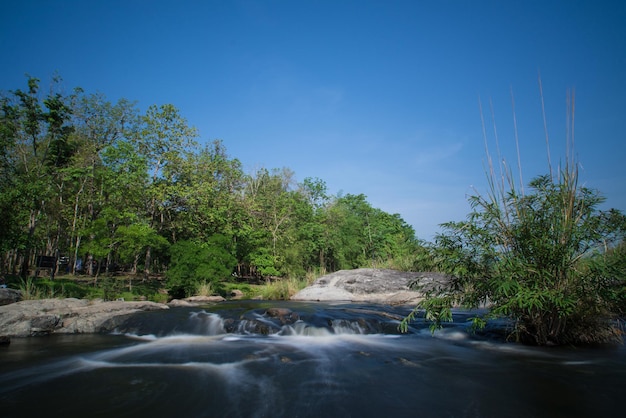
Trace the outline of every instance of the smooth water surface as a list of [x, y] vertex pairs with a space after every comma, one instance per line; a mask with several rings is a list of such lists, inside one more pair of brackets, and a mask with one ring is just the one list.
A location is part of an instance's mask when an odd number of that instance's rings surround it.
[[[399, 334], [396, 326], [407, 310], [373, 305], [338, 305], [307, 303], [232, 302], [199, 308], [174, 308], [164, 312], [148, 312], [135, 317], [113, 335], [74, 335], [13, 339], [9, 346], [0, 348], [0, 416], [5, 417], [39, 416], [54, 417], [525, 417], [624, 417], [623, 395], [626, 391], [626, 351], [624, 347], [586, 348], [533, 348], [467, 333], [466, 313], [455, 314], [455, 323], [432, 336], [426, 325], [418, 321], [408, 334]], [[279, 315], [267, 313], [269, 306], [290, 309]]]

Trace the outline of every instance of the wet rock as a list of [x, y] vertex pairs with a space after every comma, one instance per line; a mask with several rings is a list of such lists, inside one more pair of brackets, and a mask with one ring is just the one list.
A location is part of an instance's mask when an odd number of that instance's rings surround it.
[[245, 331], [255, 334], [265, 335], [269, 335], [278, 332], [279, 328], [278, 328], [272, 324], [270, 324], [258, 321], [248, 321], [244, 327]]
[[230, 318], [226, 318], [223, 322], [223, 325], [225, 332], [229, 333], [233, 333], [235, 332], [237, 328], [237, 324], [234, 319]]
[[298, 314], [294, 312], [289, 309], [285, 308], [272, 307], [267, 309], [265, 314], [269, 317], [278, 319], [282, 325], [289, 325], [294, 323], [300, 319]]
[[415, 304], [423, 299], [424, 292], [443, 285], [448, 282], [449, 278], [441, 273], [417, 272], [406, 272], [384, 269], [357, 269], [353, 270], [342, 270], [319, 278], [311, 285], [299, 292], [291, 298], [292, 300], [329, 302], [330, 301], [342, 301], [380, 303], [394, 305]]

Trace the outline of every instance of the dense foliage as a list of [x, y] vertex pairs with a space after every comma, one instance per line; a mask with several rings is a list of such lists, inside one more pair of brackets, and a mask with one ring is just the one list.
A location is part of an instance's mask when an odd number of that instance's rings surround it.
[[173, 293], [193, 294], [195, 285], [246, 278], [303, 277], [310, 271], [327, 271], [372, 265], [410, 268], [410, 254], [419, 246], [412, 228], [397, 215], [391, 215], [372, 207], [363, 195], [328, 196], [323, 180], [308, 178], [297, 184], [290, 169], [261, 169], [249, 174], [244, 173], [240, 161], [228, 156], [221, 140], [200, 145], [197, 133], [172, 105], [151, 106], [143, 113], [132, 103], [124, 99], [112, 103], [100, 94], [88, 94], [79, 89], [65, 95], [57, 78], [46, 93], [41, 92], [39, 79], [27, 79], [27, 89], [4, 92], [0, 97], [0, 229], [0, 275], [19, 275], [24, 278], [32, 275], [38, 255], [57, 256], [64, 261], [61, 268], [69, 274], [108, 275], [121, 271], [146, 278], [165, 273]]
[[437, 237], [431, 253], [433, 266], [452, 275], [451, 285], [432, 291], [420, 305], [435, 328], [452, 318], [451, 308], [458, 305], [467, 308], [489, 307], [489, 313], [483, 317], [474, 319], [474, 324], [482, 328], [486, 319], [502, 317], [513, 319], [512, 335], [518, 340], [538, 345], [592, 343], [621, 340], [621, 332], [610, 317], [622, 314], [626, 301], [626, 261], [624, 250], [624, 238], [626, 231], [626, 216], [615, 210], [599, 210], [603, 199], [598, 192], [579, 185], [577, 164], [570, 159], [555, 177], [551, 174], [540, 176], [531, 181], [528, 190], [517, 190], [509, 171], [498, 184], [492, 170], [488, 177], [491, 187], [487, 196], [475, 195], [469, 198], [473, 209], [466, 221], [444, 223], [444, 232]]

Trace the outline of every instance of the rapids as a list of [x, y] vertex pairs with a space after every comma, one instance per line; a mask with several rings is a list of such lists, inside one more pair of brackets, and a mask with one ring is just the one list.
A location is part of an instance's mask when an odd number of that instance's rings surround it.
[[[468, 332], [467, 320], [471, 313], [455, 312], [455, 323], [432, 335], [423, 321], [417, 320], [406, 335], [398, 333], [399, 320], [409, 312], [406, 308], [371, 305], [249, 301], [231, 302], [196, 308], [179, 308], [136, 315], [110, 335], [56, 335], [13, 340], [9, 346], [0, 347], [0, 415], [4, 417], [38, 416], [57, 417], [498, 417], [613, 417], [624, 415], [622, 398], [626, 385], [626, 350], [622, 347], [568, 348], [533, 348], [505, 342], [497, 330], [477, 336]], [[270, 307], [279, 310], [270, 314]]]

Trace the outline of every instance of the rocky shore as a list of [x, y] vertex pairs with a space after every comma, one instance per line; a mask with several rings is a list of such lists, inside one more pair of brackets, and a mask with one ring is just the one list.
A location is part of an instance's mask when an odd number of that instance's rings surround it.
[[[167, 304], [144, 301], [133, 302], [72, 299], [49, 299], [20, 301], [21, 296], [18, 290], [0, 288], [0, 344], [8, 344], [11, 338], [53, 334], [82, 333], [101, 333], [113, 331], [133, 314], [144, 311], [162, 310], [182, 306], [196, 306], [224, 301], [222, 297], [206, 297], [198, 296], [180, 300], [174, 300]], [[447, 277], [438, 273], [408, 272], [380, 269], [357, 269], [339, 271], [319, 278], [310, 286], [297, 293], [291, 299], [297, 301], [310, 301], [331, 302], [335, 301], [376, 303], [389, 305], [416, 304], [423, 298], [423, 291], [441, 286], [447, 282]], [[421, 291], [414, 290], [411, 283], [418, 283]]]
[[[171, 307], [186, 307], [203, 305], [225, 301], [224, 297], [216, 296], [195, 296], [179, 300], [175, 299], [166, 304], [147, 301], [112, 301], [77, 299], [73, 298], [57, 299], [22, 300], [21, 291], [13, 289], [0, 288], [0, 345], [10, 343], [10, 339], [14, 337], [24, 337], [54, 334], [91, 333], [104, 333], [112, 331], [132, 315], [144, 311], [165, 310]], [[239, 294], [234, 294], [233, 299], [240, 298]]]
[[4, 338], [5, 344], [10, 337], [24, 337], [50, 334], [55, 333], [96, 333], [112, 331], [131, 315], [144, 311], [170, 309], [167, 305], [148, 301], [136, 302], [89, 300], [69, 298], [65, 299], [55, 299], [27, 300], [0, 306], [0, 336]]

